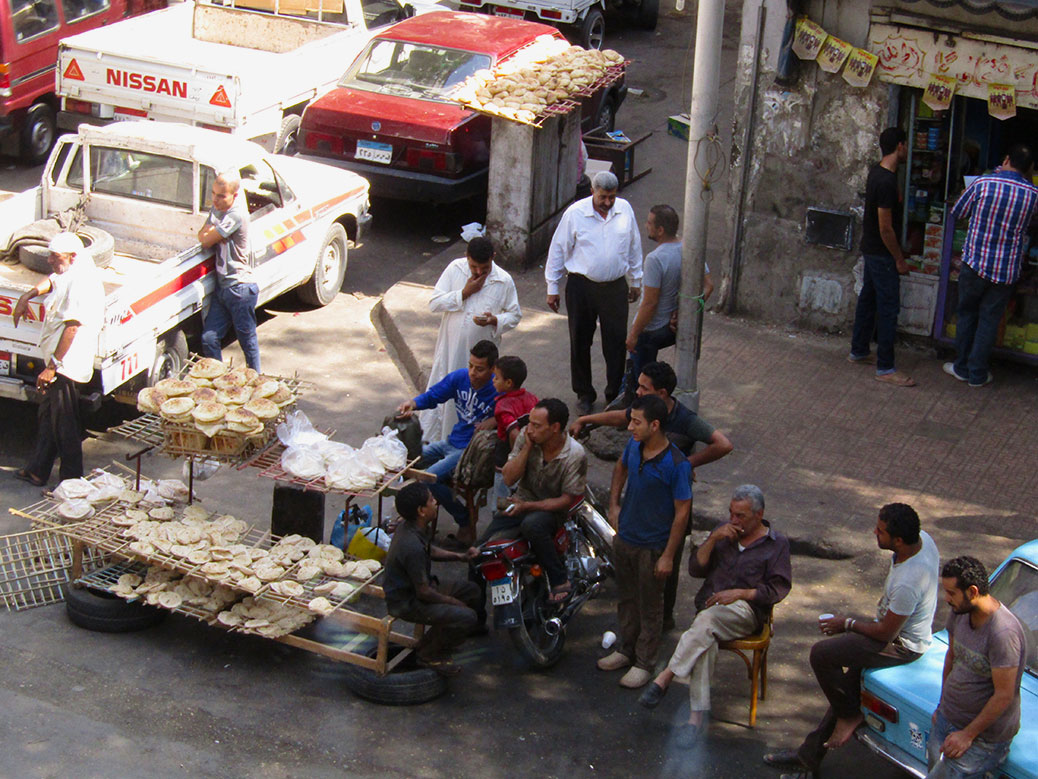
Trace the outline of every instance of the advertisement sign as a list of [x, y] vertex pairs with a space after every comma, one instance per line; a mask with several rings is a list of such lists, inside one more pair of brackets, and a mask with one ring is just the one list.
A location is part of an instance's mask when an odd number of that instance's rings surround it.
[[824, 71], [830, 73], [838, 73], [854, 46], [829, 34], [817, 56], [818, 66]]
[[1016, 113], [1016, 87], [1011, 85], [988, 83], [988, 107], [989, 113], [992, 117], [1002, 120], [1014, 117]]
[[949, 108], [956, 89], [957, 81], [953, 78], [930, 73], [923, 97], [923, 103], [935, 111], [944, 111]]
[[815, 60], [828, 35], [822, 28], [805, 17], [800, 17], [797, 21], [795, 29], [795, 35], [792, 47], [795, 54], [802, 60]]
[[859, 87], [866, 87], [870, 82], [878, 64], [878, 56], [861, 49], [855, 48], [851, 53], [848, 58], [842, 74], [845, 81], [852, 86]]

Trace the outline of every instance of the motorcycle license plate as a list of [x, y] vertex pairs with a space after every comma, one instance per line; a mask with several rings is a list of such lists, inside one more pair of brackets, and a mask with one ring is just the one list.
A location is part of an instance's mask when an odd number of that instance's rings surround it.
[[512, 603], [514, 599], [512, 589], [511, 581], [508, 577], [495, 581], [491, 583], [491, 599], [494, 606]]

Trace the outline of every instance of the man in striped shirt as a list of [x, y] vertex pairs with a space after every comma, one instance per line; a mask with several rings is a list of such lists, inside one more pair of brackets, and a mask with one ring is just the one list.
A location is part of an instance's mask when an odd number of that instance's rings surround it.
[[1038, 189], [1031, 182], [1035, 161], [1033, 147], [1019, 142], [1013, 146], [1000, 169], [971, 183], [954, 206], [950, 217], [954, 220], [970, 217], [958, 282], [956, 361], [943, 364], [945, 372], [972, 387], [981, 387], [993, 381], [988, 366], [1000, 322], [1019, 277], [1029, 229], [1038, 208]]

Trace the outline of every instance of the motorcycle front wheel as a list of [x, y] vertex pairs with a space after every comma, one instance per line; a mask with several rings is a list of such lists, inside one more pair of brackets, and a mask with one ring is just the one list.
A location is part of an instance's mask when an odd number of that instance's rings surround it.
[[545, 629], [545, 623], [554, 616], [555, 610], [548, 602], [548, 588], [546, 576], [530, 577], [527, 573], [521, 585], [519, 595], [522, 612], [522, 621], [520, 625], [509, 630], [510, 637], [519, 653], [536, 669], [547, 669], [556, 664], [562, 656], [565, 642], [565, 628], [561, 625], [554, 635]]

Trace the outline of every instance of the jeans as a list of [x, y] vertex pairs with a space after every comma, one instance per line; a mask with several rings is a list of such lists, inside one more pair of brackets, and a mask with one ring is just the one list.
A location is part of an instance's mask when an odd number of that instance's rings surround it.
[[459, 527], [465, 527], [470, 523], [467, 509], [454, 495], [448, 483], [453, 477], [454, 471], [464, 449], [456, 448], [445, 440], [425, 445], [422, 450], [421, 467], [437, 477], [437, 481], [428, 487], [439, 504], [454, 518]]
[[810, 663], [822, 690], [831, 705], [818, 726], [807, 736], [798, 750], [799, 759], [811, 770], [817, 770], [827, 751], [824, 745], [832, 734], [838, 718], [851, 718], [860, 712], [860, 679], [862, 669], [892, 667], [916, 660], [921, 655], [894, 643], [886, 644], [856, 633], [844, 633], [837, 636], [816, 642], [811, 649]]
[[44, 481], [49, 479], [55, 458], [60, 457], [59, 475], [62, 480], [83, 477], [82, 434], [79, 412], [79, 394], [76, 382], [58, 373], [53, 382], [44, 389], [38, 411], [37, 436], [33, 452], [25, 470]]
[[418, 648], [419, 657], [430, 659], [441, 659], [449, 656], [452, 650], [462, 643], [468, 634], [478, 623], [477, 610], [480, 604], [481, 591], [478, 586], [468, 581], [446, 580], [434, 588], [439, 592], [462, 601], [466, 606], [416, 601], [406, 607], [398, 607], [387, 604], [387, 609], [391, 615], [413, 623], [430, 626], [430, 630], [426, 631]]
[[202, 340], [203, 354], [207, 357], [221, 359], [221, 341], [229, 329], [233, 325], [248, 367], [260, 372], [260, 362], [258, 340], [256, 330], [256, 308], [259, 290], [258, 285], [251, 283], [238, 283], [226, 287], [218, 286], [210, 302], [210, 306], [203, 325]]
[[871, 341], [875, 332], [877, 342], [877, 375], [894, 372], [894, 343], [900, 304], [899, 296], [900, 280], [893, 257], [888, 255], [865, 255], [864, 259], [863, 286], [858, 298], [855, 314], [851, 345], [851, 357], [862, 358], [869, 354]]
[[996, 339], [1001, 319], [1014, 291], [1014, 284], [999, 284], [983, 279], [967, 264], [963, 262], [958, 281], [958, 300], [956, 334], [956, 345], [957, 355], [954, 367], [957, 374], [968, 379], [970, 384], [983, 384], [987, 381], [990, 354]]
[[931, 730], [927, 743], [927, 755], [929, 771], [926, 779], [981, 779], [990, 772], [994, 774], [995, 770], [1007, 758], [1012, 741], [992, 742], [977, 738], [963, 755], [954, 759], [945, 757], [941, 760], [941, 747], [947, 735], [957, 729], [938, 711], [936, 724]]
[[478, 543], [481, 545], [500, 533], [518, 528], [521, 536], [527, 540], [537, 560], [544, 569], [553, 588], [569, 581], [566, 570], [555, 548], [554, 539], [558, 523], [556, 517], [553, 513], [542, 511], [532, 511], [522, 514], [496, 513]]

